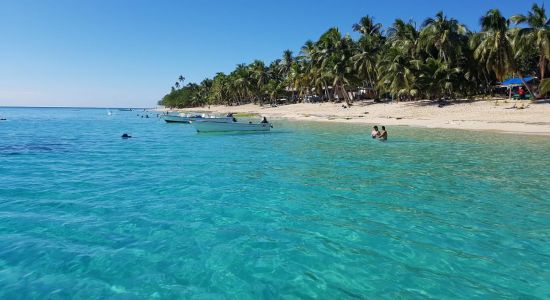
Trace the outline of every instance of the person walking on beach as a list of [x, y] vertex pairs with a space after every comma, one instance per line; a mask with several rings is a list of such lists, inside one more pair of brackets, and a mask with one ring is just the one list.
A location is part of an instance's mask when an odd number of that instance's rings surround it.
[[371, 132], [371, 137], [374, 139], [378, 137], [379, 137], [380, 133], [378, 127], [379, 126], [374, 126], [372, 131]]
[[379, 136], [378, 138], [382, 140], [387, 140], [388, 134], [385, 128], [385, 126], [382, 126], [382, 130], [379, 132]]

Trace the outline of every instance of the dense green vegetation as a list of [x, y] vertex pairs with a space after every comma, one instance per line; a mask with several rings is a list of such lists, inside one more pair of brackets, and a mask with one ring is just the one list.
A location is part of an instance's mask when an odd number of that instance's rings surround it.
[[354, 39], [348, 34], [343, 35], [338, 28], [330, 28], [316, 41], [306, 41], [297, 57], [289, 50], [284, 51], [282, 58], [267, 64], [258, 60], [248, 64], [239, 64], [230, 74], [218, 73], [211, 79], [205, 79], [199, 84], [191, 83], [183, 85], [185, 78], [181, 75], [172, 90], [158, 103], [170, 107], [191, 107], [213, 104], [273, 103], [276, 99], [285, 98], [288, 102], [311, 101], [353, 101], [359, 94], [373, 99], [390, 98], [398, 100], [471, 98], [480, 95], [490, 95], [496, 84], [508, 77], [518, 77], [535, 76], [541, 79], [541, 88], [528, 86], [531, 95], [537, 96], [549, 90], [550, 84], [544, 79], [550, 56], [550, 21], [546, 15], [544, 7], [534, 4], [528, 13], [515, 15], [507, 19], [496, 9], [488, 11], [480, 20], [481, 32], [472, 32], [457, 20], [448, 17], [441, 12], [431, 18], [427, 18], [419, 28], [413, 21], [396, 20], [390, 27], [386, 28], [367, 15], [352, 27], [359, 37]]

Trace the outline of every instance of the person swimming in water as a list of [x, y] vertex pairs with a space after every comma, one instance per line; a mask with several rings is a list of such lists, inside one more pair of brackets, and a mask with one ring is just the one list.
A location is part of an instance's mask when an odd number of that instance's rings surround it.
[[388, 134], [385, 128], [385, 126], [380, 127], [383, 129], [379, 132], [379, 137], [377, 137], [381, 140], [385, 140], [383, 141], [387, 140], [388, 136]]
[[371, 132], [371, 137], [374, 139], [380, 136], [380, 132], [379, 131], [378, 126], [374, 126], [372, 131]]
[[121, 138], [126, 139], [133, 137], [129, 135], [130, 134], [124, 133], [123, 133], [121, 137]]

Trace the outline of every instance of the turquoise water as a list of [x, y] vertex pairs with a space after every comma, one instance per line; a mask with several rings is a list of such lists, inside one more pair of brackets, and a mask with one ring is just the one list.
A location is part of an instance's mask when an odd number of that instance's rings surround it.
[[[189, 125], [167, 124], [156, 118], [142, 119], [133, 112], [117, 112], [111, 117], [102, 109], [0, 109], [0, 115], [9, 119], [0, 123], [0, 299], [140, 299], [163, 298], [220, 299], [354, 299], [550, 299], [550, 138], [540, 137], [398, 127], [389, 128], [390, 140], [386, 143], [370, 140], [368, 126], [306, 123], [276, 123], [272, 134], [216, 135], [196, 134]], [[136, 138], [121, 140], [121, 133], [129, 132]]]

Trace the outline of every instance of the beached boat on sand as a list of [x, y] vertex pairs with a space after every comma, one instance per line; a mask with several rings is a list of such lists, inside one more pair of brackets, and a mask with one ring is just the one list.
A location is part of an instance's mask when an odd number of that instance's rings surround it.
[[204, 121], [200, 122], [190, 122], [195, 128], [198, 132], [244, 132], [265, 131], [269, 131], [273, 126], [269, 123], [253, 123], [231, 122], [213, 122]]

